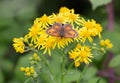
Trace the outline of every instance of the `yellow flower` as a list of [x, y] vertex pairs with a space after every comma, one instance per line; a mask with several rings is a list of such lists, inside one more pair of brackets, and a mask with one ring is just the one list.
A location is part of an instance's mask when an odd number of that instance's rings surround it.
[[15, 48], [16, 52], [24, 53], [25, 49], [25, 45], [23, 41], [23, 40], [22, 36], [21, 38], [14, 38], [13, 40], [14, 44], [13, 42], [13, 47]]
[[24, 72], [25, 70], [25, 68], [24, 67], [20, 67], [20, 71]]
[[20, 70], [25, 73], [25, 75], [29, 77], [29, 76], [33, 76], [35, 72], [35, 71], [33, 66], [29, 67], [25, 67], [27, 68], [21, 67]]
[[38, 57], [37, 53], [34, 53], [33, 55], [34, 59], [36, 57]]
[[65, 7], [61, 7], [58, 14], [59, 14], [63, 17], [65, 17], [62, 19], [66, 19], [64, 20], [68, 21], [68, 16], [71, 12], [71, 10]]
[[35, 60], [36, 61], [40, 61], [40, 59], [37, 53], [35, 53], [34, 52], [33, 57]]
[[44, 49], [44, 53], [43, 54], [47, 53], [47, 51], [50, 56], [51, 54], [51, 49], [54, 49], [55, 47], [55, 39], [54, 39], [51, 37], [50, 37], [46, 39], [44, 46], [41, 47], [41, 49]]
[[34, 74], [35, 71], [33, 66], [31, 66], [30, 69], [30, 73], [33, 74]]
[[84, 28], [81, 28], [79, 34], [83, 43], [86, 41], [87, 38], [91, 43], [93, 40], [91, 36], [91, 32], [85, 27], [82, 27]]
[[102, 28], [100, 24], [96, 24], [95, 28], [96, 26], [96, 34], [97, 32], [96, 36], [98, 33], [98, 35], [101, 40], [101, 36]]
[[53, 18], [54, 22], [59, 23], [63, 23], [64, 25], [67, 21], [67, 18], [62, 14], [58, 13], [60, 14], [56, 14], [52, 13], [54, 14], [50, 16]]
[[25, 69], [25, 72], [29, 72], [30, 70], [29, 66], [28, 68], [27, 66]]
[[100, 45], [103, 46], [105, 45], [104, 40], [100, 40]]
[[73, 27], [74, 23], [77, 23], [75, 24], [80, 25], [82, 20], [80, 19], [80, 15], [78, 14], [74, 14], [74, 10], [71, 10], [71, 14], [70, 12], [67, 17], [68, 17], [68, 23], [72, 24]]
[[112, 48], [113, 46], [113, 45], [110, 41], [109, 39], [104, 39], [106, 40], [100, 40], [100, 45], [102, 46], [106, 46], [108, 48]]
[[79, 67], [80, 66], [80, 62], [76, 60], [75, 61], [75, 67]]
[[92, 19], [91, 21], [89, 20], [84, 23], [84, 25], [88, 30], [89, 31], [91, 32], [91, 36], [95, 36], [99, 35], [99, 38], [101, 38], [100, 32], [101, 33], [102, 32], [102, 28], [100, 24], [96, 23], [96, 21]]
[[61, 47], [63, 48], [69, 44], [70, 43], [74, 41], [70, 38], [64, 38], [56, 37], [55, 40], [55, 46], [56, 44], [58, 48], [62, 48]]
[[[25, 49], [24, 41], [27, 44], [26, 48], [29, 47], [34, 48], [38, 50], [44, 50], [43, 54], [48, 53], [50, 55], [51, 55], [51, 51], [55, 49], [57, 47], [59, 49], [65, 48], [65, 47], [69, 46], [70, 43], [81, 43], [85, 46], [77, 45], [77, 47], [75, 49], [70, 52], [69, 51], [70, 57], [70, 58], [75, 60], [75, 62], [76, 66], [80, 65], [81, 62], [85, 62], [83, 63], [87, 64], [92, 61], [90, 59], [92, 55], [90, 48], [85, 45], [87, 39], [91, 44], [93, 41], [93, 37], [99, 36], [97, 37], [101, 38], [102, 27], [101, 26], [98, 22], [97, 24], [96, 21], [92, 19], [93, 20], [87, 20], [87, 21], [78, 14], [75, 14], [75, 13], [74, 9], [69, 9], [66, 7], [61, 7], [59, 11], [59, 13], [55, 14], [54, 12], [53, 14], [48, 16], [45, 14], [41, 17], [40, 18], [36, 18], [33, 25], [29, 30], [29, 32], [23, 39], [25, 40], [19, 39], [19, 42], [15, 40], [13, 45], [17, 52], [23, 53], [25, 50]], [[63, 24], [63, 25], [67, 23], [67, 24], [71, 24], [73, 29], [78, 33], [78, 36], [74, 38], [70, 38], [58, 37], [50, 36], [47, 32], [46, 34], [46, 30], [51, 27], [54, 23], [59, 23]], [[101, 44], [102, 46], [102, 44], [108, 47], [106, 48], [111, 48], [112, 46], [112, 44], [111, 43], [107, 41], [103, 41]], [[70, 30], [66, 31], [63, 30], [62, 34], [64, 35], [64, 33], [68, 32], [70, 35], [69, 31]], [[58, 30], [59, 31], [56, 30], [54, 31], [53, 29], [53, 33], [60, 31]], [[38, 59], [39, 61], [39, 57], [35, 57], [37, 61]], [[62, 33], [58, 33], [56, 34], [60, 34]]]
[[62, 7], [59, 9], [59, 13], [70, 13], [70, 10], [66, 7]]
[[107, 46], [107, 48], [112, 48], [113, 46], [112, 42], [111, 44], [110, 42]]
[[70, 58], [74, 60], [75, 61], [75, 65], [76, 67], [80, 66], [81, 63], [89, 64], [91, 61], [91, 59], [93, 56], [91, 52], [91, 49], [87, 46], [82, 46], [78, 44], [76, 48], [73, 50], [69, 52]]
[[38, 40], [38, 35], [40, 34], [41, 28], [37, 25], [39, 24], [35, 24], [29, 29], [29, 33], [26, 35], [26, 39], [27, 37], [28, 39], [31, 38], [31, 42], [36, 42], [37, 38]]
[[41, 18], [37, 18], [35, 21], [35, 23], [38, 23], [40, 27], [45, 28], [50, 27], [48, 26], [53, 24], [53, 18], [52, 20], [51, 16], [47, 16], [45, 13]]
[[[84, 27], [81, 28], [79, 34], [81, 38], [82, 36], [82, 41], [85, 42], [87, 38], [91, 43], [93, 42], [93, 38], [91, 37], [94, 37], [98, 35], [100, 39], [101, 37], [102, 28], [100, 24], [96, 23], [97, 22], [92, 19], [90, 22], [90, 20], [86, 21], [83, 19], [83, 25], [82, 26]], [[81, 23], [82, 23], [82, 22], [81, 21]]]
[[26, 72], [25, 75], [29, 77], [30, 75], [31, 77], [31, 73], [30, 72]]

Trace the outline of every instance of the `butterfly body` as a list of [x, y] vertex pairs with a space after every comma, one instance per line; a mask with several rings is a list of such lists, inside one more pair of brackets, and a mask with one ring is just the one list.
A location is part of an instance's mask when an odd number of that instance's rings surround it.
[[56, 23], [51, 26], [53, 27], [48, 28], [46, 31], [46, 33], [50, 35], [55, 37], [68, 38], [73, 38], [78, 36], [78, 34], [73, 28], [72, 30], [72, 26], [70, 24], [66, 24], [62, 25], [61, 23]]

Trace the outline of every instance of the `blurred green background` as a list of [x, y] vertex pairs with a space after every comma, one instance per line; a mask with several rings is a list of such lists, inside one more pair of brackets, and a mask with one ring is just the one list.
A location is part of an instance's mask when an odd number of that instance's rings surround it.
[[[119, 63], [120, 55], [120, 11], [120, 0], [114, 0], [113, 4], [114, 6], [114, 23], [113, 30], [111, 31], [107, 30], [108, 22], [108, 14], [106, 10], [106, 5], [101, 5], [95, 9], [94, 10], [92, 9], [94, 5], [94, 4], [91, 4], [89, 0], [0, 0], [0, 83], [24, 83], [22, 82], [26, 79], [25, 77], [19, 70], [19, 65], [20, 67], [22, 63], [27, 63], [25, 59], [29, 57], [27, 55], [23, 54], [16, 53], [12, 46], [12, 39], [16, 37], [21, 37], [25, 35], [28, 31], [28, 27], [29, 29], [32, 25], [35, 18], [39, 18], [40, 17], [44, 14], [50, 15], [51, 14], [54, 12], [56, 13], [58, 12], [60, 7], [65, 6], [71, 9], [71, 8], [75, 9], [75, 13], [79, 13], [82, 16], [89, 19], [94, 19], [103, 26], [103, 34], [102, 32], [103, 38], [109, 38], [113, 44], [114, 46], [112, 50], [111, 51], [114, 56], [113, 57], [113, 58], [117, 56], [117, 60], [111, 61], [110, 66], [115, 68], [115, 75], [117, 74], [118, 78], [120, 75], [120, 61]], [[107, 59], [107, 52], [105, 56], [99, 57], [94, 61], [93, 62], [94, 66], [99, 70], [103, 69], [102, 68], [103, 62], [106, 57]], [[117, 80], [114, 82], [119, 83], [120, 80]], [[100, 2], [99, 1], [95, 3], [96, 4]], [[104, 79], [107, 80], [109, 79]], [[95, 0], [91, 0], [93, 1]]]

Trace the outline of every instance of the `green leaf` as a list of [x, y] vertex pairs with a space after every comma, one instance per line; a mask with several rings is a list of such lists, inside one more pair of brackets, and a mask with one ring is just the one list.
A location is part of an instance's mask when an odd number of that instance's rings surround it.
[[100, 83], [100, 79], [98, 79], [96, 83]]
[[[107, 83], [104, 79], [97, 77], [93, 77], [95, 78], [91, 78], [88, 82], [88, 83]], [[99, 82], [98, 81], [99, 79]]]
[[21, 57], [19, 60], [15, 69], [15, 76], [18, 78], [21, 83], [23, 83], [26, 79], [27, 81], [27, 78], [24, 74], [24, 73], [20, 71], [20, 67], [24, 67], [28, 66], [29, 61], [29, 57], [33, 55], [29, 53], [30, 54], [27, 54]]
[[[84, 76], [84, 79], [90, 80], [92, 78], [96, 75], [97, 71], [98, 70], [94, 67], [88, 67], [87, 71]], [[93, 73], [90, 73], [91, 72]]]
[[92, 9], [94, 10], [98, 7], [104, 5], [105, 5], [111, 2], [111, 0], [90, 0], [90, 1], [92, 4]]
[[120, 66], [120, 54], [116, 56], [110, 61], [109, 67], [115, 67]]
[[73, 69], [72, 69], [68, 71], [67, 71], [64, 78], [64, 83], [70, 83], [74, 82], [79, 79], [81, 73], [79, 73], [81, 72]]

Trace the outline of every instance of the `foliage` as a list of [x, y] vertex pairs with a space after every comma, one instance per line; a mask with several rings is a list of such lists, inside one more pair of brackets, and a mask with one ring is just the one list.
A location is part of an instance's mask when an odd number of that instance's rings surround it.
[[90, 0], [90, 1], [92, 4], [93, 11], [94, 10], [98, 7], [104, 5], [105, 5], [111, 2], [111, 0]]
[[[108, 51], [103, 55], [101, 57], [96, 51], [95, 54], [94, 59], [92, 59], [92, 61], [89, 66], [86, 70], [82, 77], [82, 83], [108, 83], [111, 78], [104, 75], [104, 73], [114, 75], [115, 78], [120, 76], [120, 66], [119, 62], [120, 48], [120, 40], [119, 36], [120, 34], [120, 30], [119, 25], [120, 27], [119, 21], [120, 23], [119, 16], [119, 5], [120, 1], [118, 0], [114, 0], [114, 18], [115, 16], [113, 31], [108, 31], [106, 27], [107, 27], [108, 23], [108, 15], [105, 7], [107, 3], [108, 3], [112, 0], [101, 0], [100, 4], [98, 0], [90, 0], [90, 2], [87, 0], [70, 0], [62, 1], [60, 0], [56, 2], [56, 0], [49, 1], [41, 0], [0, 0], [0, 32], [1, 36], [0, 43], [0, 83], [22, 83], [26, 80], [33, 83], [33, 79], [26, 77], [23, 72], [20, 71], [20, 67], [23, 66], [25, 67], [30, 60], [28, 58], [33, 56], [33, 52], [29, 52], [21, 54], [17, 53], [16, 54], [14, 49], [13, 51], [12, 44], [13, 44], [12, 39], [15, 37], [20, 37], [27, 33], [29, 27], [30, 28], [31, 27], [36, 17], [41, 17], [45, 12], [47, 16], [54, 12], [56, 13], [61, 6], [65, 6], [71, 9], [71, 8], [75, 9], [75, 13], [78, 13], [87, 18], [91, 18], [95, 19], [98, 24], [98, 22], [102, 25], [103, 29], [102, 36], [103, 34], [103, 39], [108, 38], [110, 39], [113, 45], [113, 48]], [[81, 64], [81, 66], [75, 69], [74, 65], [68, 72], [67, 70], [64, 80], [65, 83], [69, 83], [78, 79], [81, 74], [81, 72], [84, 68], [84, 64]], [[55, 53], [53, 54], [54, 58], [48, 57], [50, 56], [45, 55], [46, 58], [50, 60], [50, 65], [52, 70], [55, 74], [57, 78], [61, 72], [60, 70], [61, 64], [61, 58], [59, 58], [59, 53]], [[46, 74], [47, 69], [46, 67], [42, 65], [42, 67], [46, 70], [41, 70], [40, 78], [43, 80], [39, 80], [39, 83], [50, 83], [50, 80], [48, 74]], [[113, 82], [115, 83], [119, 83], [119, 79], [118, 79]], [[99, 42], [97, 38], [95, 38], [95, 42]], [[71, 64], [68, 62], [66, 67], [68, 68], [68, 64], [69, 66]], [[92, 5], [89, 5], [91, 1]], [[74, 46], [70, 48], [71, 49], [75, 47]], [[109, 70], [111, 69], [115, 70], [113, 71]], [[108, 60], [108, 58], [111, 58], [111, 59]], [[70, 59], [69, 61], [72, 62]], [[107, 62], [108, 64], [104, 63]], [[93, 7], [94, 11], [92, 9]], [[112, 58], [111, 57], [112, 54]]]

